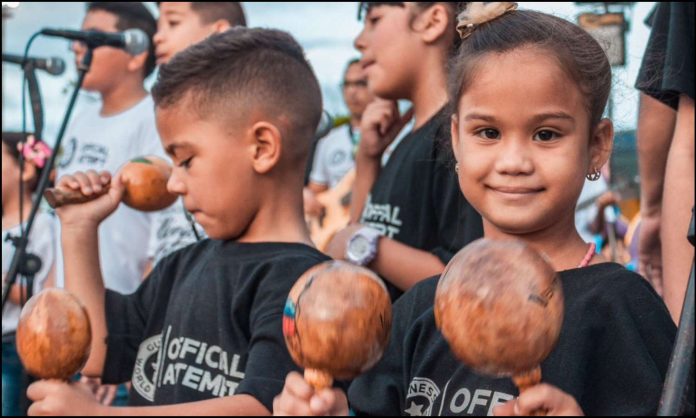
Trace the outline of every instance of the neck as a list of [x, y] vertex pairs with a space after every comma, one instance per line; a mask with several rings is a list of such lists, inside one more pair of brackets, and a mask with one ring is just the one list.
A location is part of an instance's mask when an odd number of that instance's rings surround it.
[[111, 116], [122, 112], [130, 108], [140, 102], [147, 94], [140, 79], [125, 78], [122, 82], [116, 83], [113, 89], [101, 92], [102, 102], [101, 116]]
[[260, 208], [244, 235], [237, 240], [241, 242], [285, 242], [302, 243], [313, 246], [303, 214], [302, 179], [300, 178], [298, 183], [290, 185], [286, 183], [276, 182], [280, 186], [274, 187], [273, 178], [264, 186], [269, 186], [269, 193], [264, 194], [270, 198], [260, 202]]
[[[20, 207], [20, 201], [17, 193], [17, 197], [13, 199], [3, 199], [2, 208], [3, 213], [2, 218], [2, 229], [8, 229], [13, 227], [19, 225], [20, 219], [19, 211]], [[25, 193], [22, 202], [22, 214], [21, 219], [26, 222], [31, 211], [31, 207], [32, 203], [31, 198], [31, 194], [25, 187]]]
[[[410, 96], [413, 106], [415, 119], [414, 130], [419, 128], [424, 124], [433, 116], [447, 103], [448, 97], [446, 87], [446, 76], [444, 71], [432, 71], [432, 67], [428, 66], [428, 71], [421, 72], [417, 77], [413, 90]], [[438, 60], [436, 64], [444, 67], [442, 63]]]
[[[551, 264], [556, 271], [561, 271], [576, 268], [587, 254], [589, 245], [582, 240], [574, 225], [574, 216], [571, 217], [541, 230], [529, 233], [520, 234], [502, 231], [484, 218], [484, 236], [491, 239], [502, 240], [516, 239], [524, 241], [537, 251], [547, 256]], [[595, 256], [590, 264], [594, 264], [604, 260]]]
[[349, 122], [352, 128], [352, 129], [357, 130], [360, 128], [361, 115], [351, 115], [350, 122]]

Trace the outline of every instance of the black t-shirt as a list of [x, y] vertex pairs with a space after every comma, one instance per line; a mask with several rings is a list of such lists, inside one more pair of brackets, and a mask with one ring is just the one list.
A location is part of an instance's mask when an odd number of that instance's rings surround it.
[[[542, 381], [557, 387], [573, 396], [586, 415], [639, 415], [654, 414], [657, 409], [675, 337], [676, 329], [663, 302], [644, 279], [615, 263], [604, 263], [560, 272], [564, 292], [565, 314], [558, 344], [542, 365]], [[350, 406], [358, 414], [383, 415], [492, 415], [492, 407], [518, 396], [518, 391], [510, 378], [493, 378], [476, 374], [457, 360], [435, 325], [433, 313], [433, 301], [438, 280], [434, 277], [415, 286], [394, 304], [394, 321], [387, 349], [381, 361], [366, 374], [354, 380], [348, 392]]]
[[190, 402], [237, 394], [250, 394], [272, 411], [272, 398], [281, 392], [287, 372], [297, 370], [287, 350], [282, 333], [282, 311], [290, 289], [303, 272], [328, 258], [317, 250], [302, 244], [286, 243], [239, 243], [232, 241], [205, 240], [178, 251], [163, 259], [133, 295], [123, 295], [110, 291], [106, 293], [107, 341], [108, 347], [103, 376], [104, 383], [118, 383], [132, 380], [130, 404], [147, 406]]
[[694, 99], [694, 2], [665, 2], [658, 3], [650, 17], [652, 29], [636, 84], [636, 88], [677, 110], [680, 93]]
[[[384, 236], [415, 248], [433, 253], [445, 264], [466, 244], [481, 237], [483, 232], [481, 217], [464, 197], [460, 189], [452, 155], [449, 133], [449, 122], [444, 107], [425, 124], [402, 139], [381, 171], [370, 192], [361, 217], [361, 223], [376, 229]], [[401, 294], [391, 285], [392, 298]]]

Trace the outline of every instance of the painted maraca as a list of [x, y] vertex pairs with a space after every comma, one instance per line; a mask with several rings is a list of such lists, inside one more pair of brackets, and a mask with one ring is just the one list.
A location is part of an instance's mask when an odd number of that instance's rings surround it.
[[500, 377], [510, 375], [521, 392], [541, 381], [540, 364], [553, 349], [558, 339], [563, 319], [563, 297], [561, 283], [555, 271], [541, 255], [521, 241], [496, 241], [481, 239], [468, 245], [457, 253], [449, 263], [442, 275], [437, 287], [434, 307], [436, 323], [457, 358], [479, 373]]
[[83, 367], [89, 356], [91, 339], [91, 330], [87, 312], [74, 295], [63, 289], [49, 288], [37, 293], [26, 303], [21, 312], [16, 334], [17, 351], [22, 362], [29, 374], [42, 379], [56, 379], [67, 380]]
[[[155, 156], [147, 156], [133, 159], [123, 166], [121, 173], [121, 178], [125, 187], [125, 192], [123, 198], [124, 204], [141, 211], [154, 211], [163, 209], [169, 206], [176, 200], [177, 196], [168, 192], [166, 187], [171, 171], [171, 166], [164, 160]], [[56, 208], [66, 204], [80, 203], [92, 200], [108, 191], [104, 187], [101, 192], [88, 196], [83, 195], [79, 190], [73, 190], [67, 191], [53, 188], [45, 191], [44, 196], [51, 207]]]
[[380, 359], [387, 342], [391, 325], [391, 302], [386, 288], [379, 277], [369, 270], [341, 261], [327, 261], [311, 268], [300, 277], [291, 290], [285, 307], [283, 319], [283, 333], [290, 353], [294, 361], [305, 370], [305, 379], [317, 390], [331, 386], [334, 379], [351, 379], [371, 368]]

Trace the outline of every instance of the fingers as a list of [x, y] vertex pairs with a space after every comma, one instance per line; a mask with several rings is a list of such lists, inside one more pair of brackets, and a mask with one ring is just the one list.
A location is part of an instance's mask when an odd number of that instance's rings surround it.
[[348, 407], [347, 398], [344, 392], [339, 389], [325, 389], [310, 398], [310, 409], [313, 415], [329, 415], [333, 416], [338, 415], [348, 415]]
[[92, 169], [85, 172], [76, 172], [70, 175], [61, 176], [56, 187], [66, 189], [79, 190], [83, 195], [88, 196], [100, 192], [109, 184], [111, 177], [109, 173], [105, 171], [98, 173]]
[[273, 414], [281, 416], [291, 415], [292, 416], [306, 416], [311, 415], [309, 405], [309, 400], [313, 392], [312, 388], [302, 377], [298, 372], [291, 372], [286, 378], [284, 387], [280, 395], [276, 396], [273, 402]]
[[511, 400], [497, 406], [493, 410], [493, 414], [496, 416], [510, 416], [514, 415], [514, 410], [516, 399]]
[[542, 383], [531, 387], [522, 392], [515, 402], [513, 409], [514, 415], [522, 415], [526, 416], [543, 412], [547, 415], [584, 415], [576, 401], [572, 396], [556, 387], [551, 385]]
[[111, 405], [116, 395], [118, 389], [118, 385], [102, 385], [103, 391], [103, 397], [100, 401], [101, 404], [107, 406]]

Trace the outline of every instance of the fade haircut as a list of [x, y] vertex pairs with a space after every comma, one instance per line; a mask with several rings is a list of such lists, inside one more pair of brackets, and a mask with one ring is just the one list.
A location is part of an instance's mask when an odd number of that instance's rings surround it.
[[259, 108], [267, 119], [275, 123], [282, 133], [285, 153], [294, 162], [305, 162], [322, 110], [322, 102], [319, 84], [310, 65], [305, 58], [303, 50], [291, 35], [284, 31], [256, 28], [234, 27], [222, 33], [215, 34], [177, 54], [170, 62], [161, 66], [157, 82], [151, 92], [157, 108], [165, 109], [186, 101], [186, 105], [203, 119], [215, 116], [224, 121], [231, 115], [237, 115]]
[[130, 29], [140, 29], [147, 35], [149, 43], [148, 54], [144, 67], [144, 78], [148, 77], [153, 71], [156, 65], [156, 59], [153, 38], [157, 30], [157, 25], [156, 20], [150, 11], [140, 2], [89, 2], [86, 7], [87, 13], [94, 11], [103, 11], [115, 15], [117, 18], [116, 28], [120, 31], [124, 31]]

